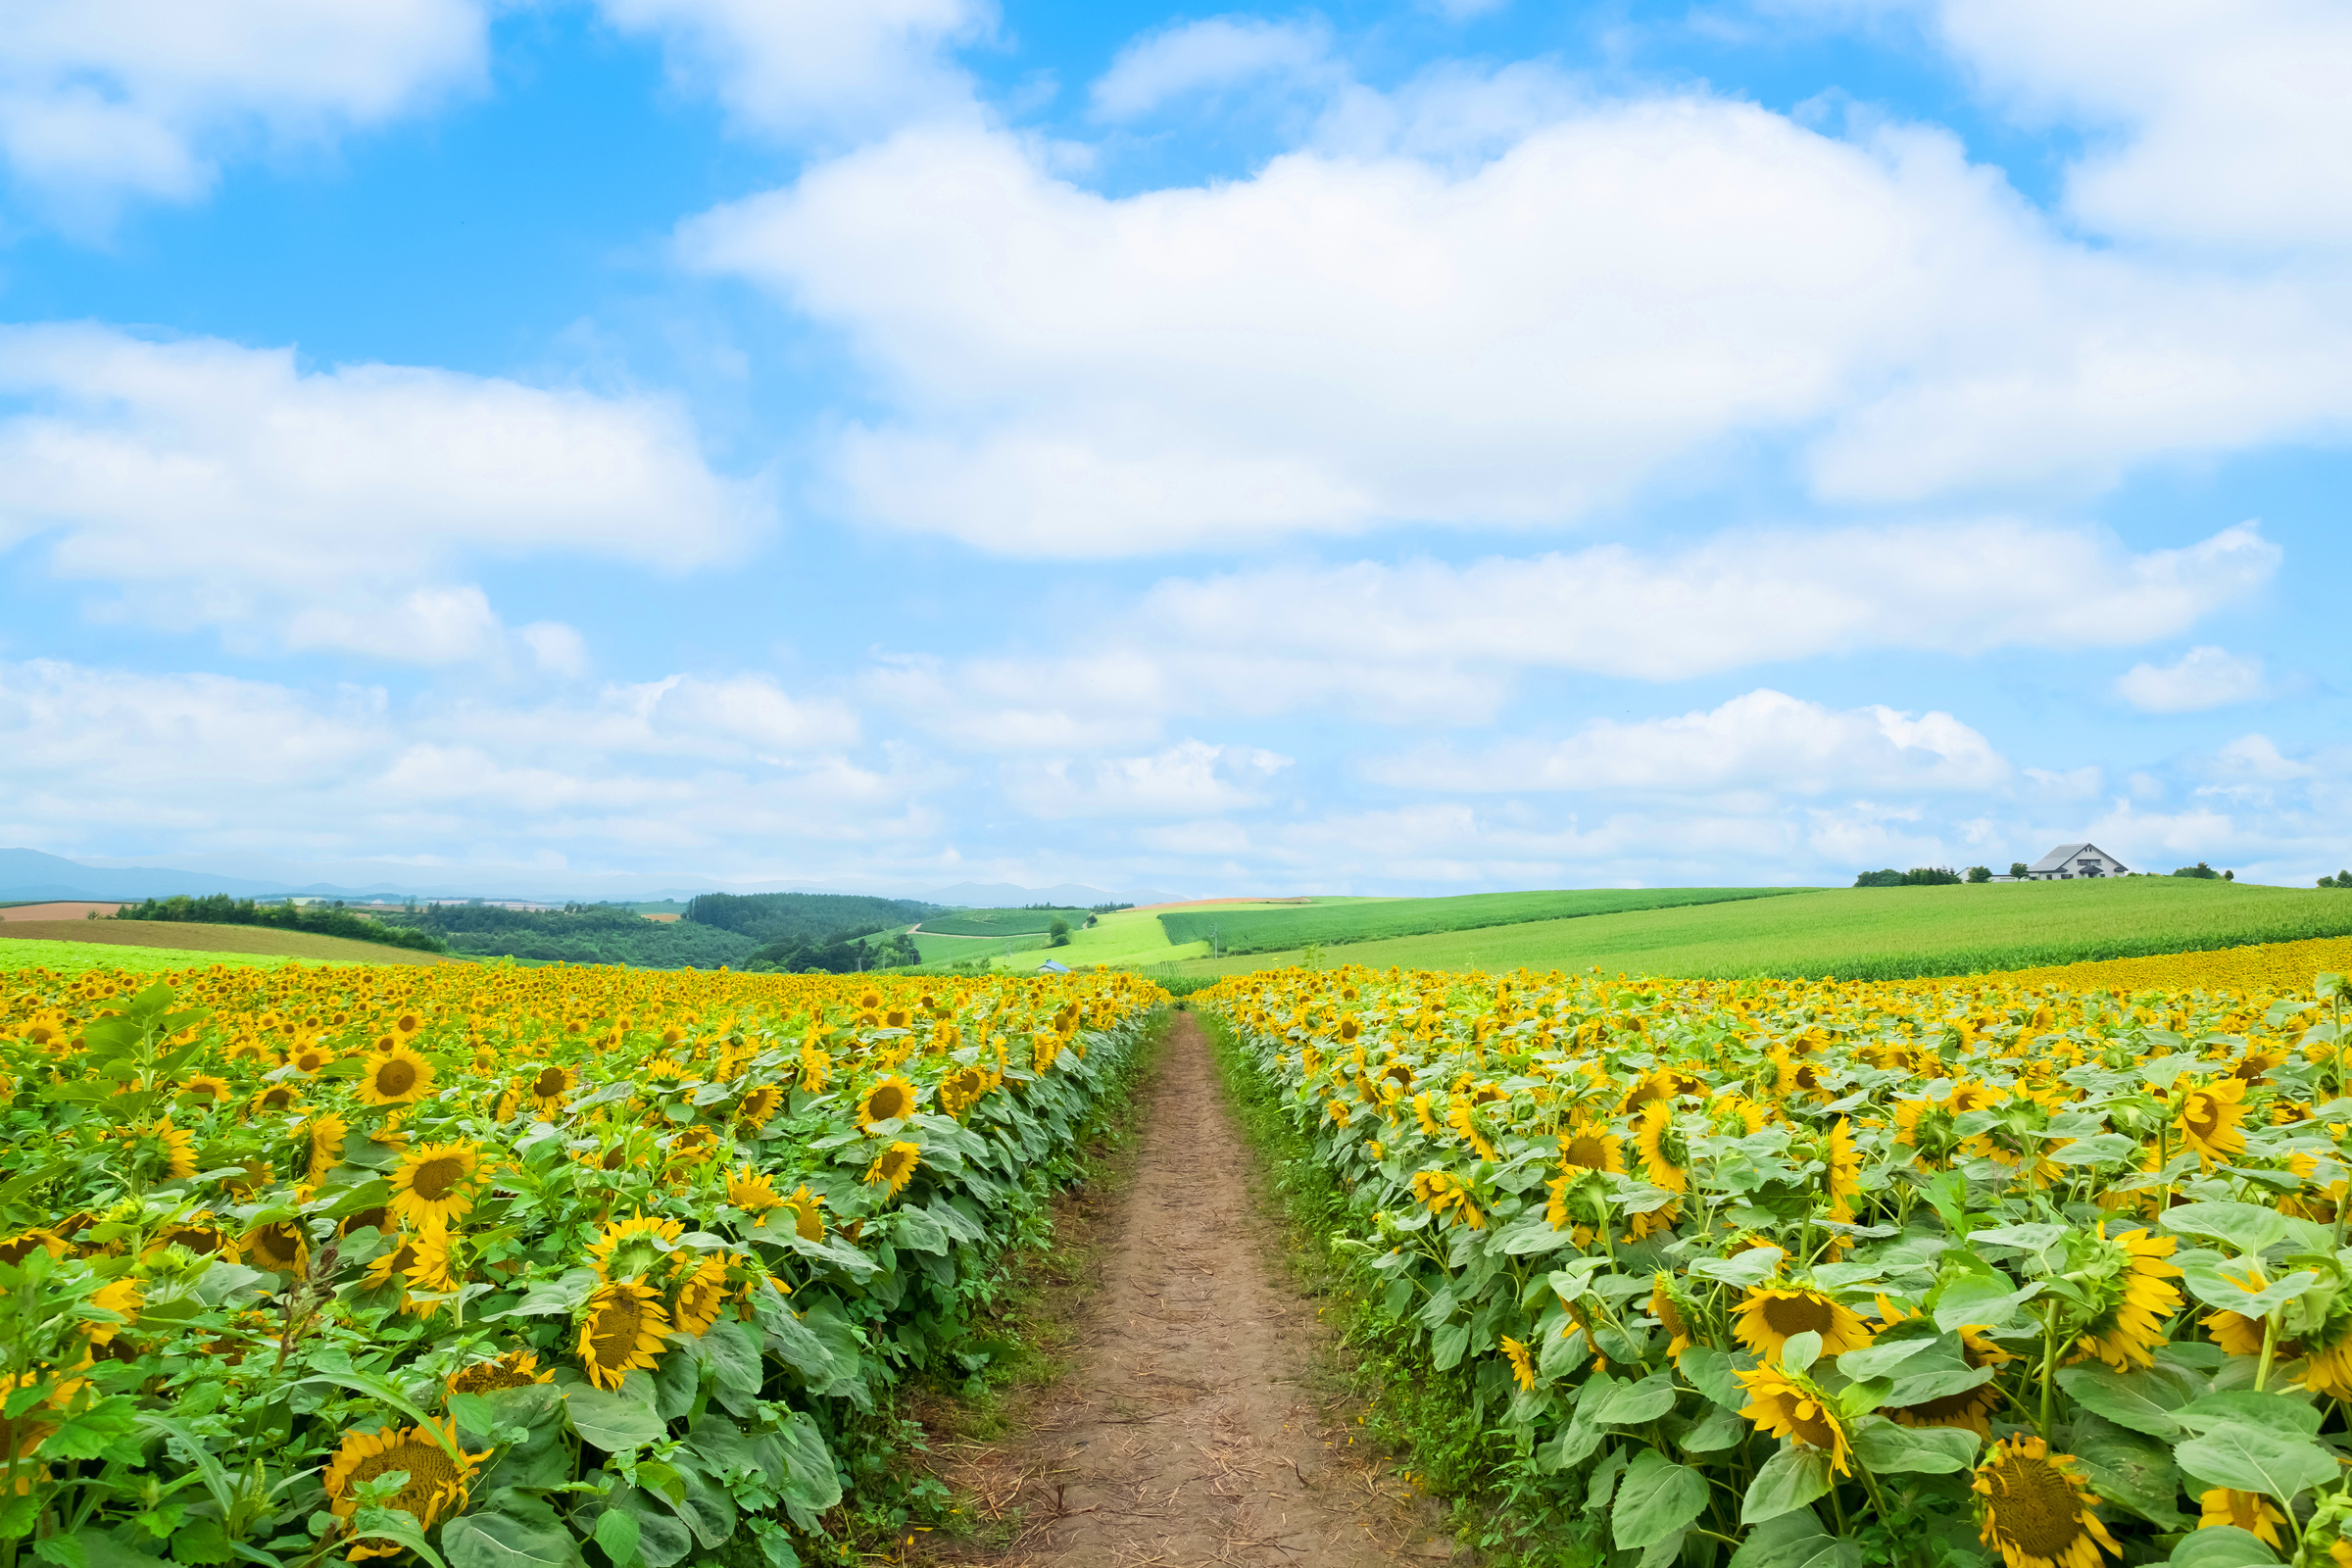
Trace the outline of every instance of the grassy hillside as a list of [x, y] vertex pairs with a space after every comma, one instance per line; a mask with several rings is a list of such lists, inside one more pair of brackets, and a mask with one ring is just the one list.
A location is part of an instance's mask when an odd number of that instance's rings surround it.
[[999, 908], [962, 910], [922, 919], [918, 938], [926, 933], [948, 936], [978, 937], [998, 937], [1046, 934], [1054, 918], [1061, 918], [1074, 928], [1085, 920], [1088, 910], [1072, 908]]
[[1173, 945], [1208, 941], [1213, 934], [1228, 956], [1293, 950], [1309, 943], [1350, 943], [1571, 918], [1786, 896], [1803, 890], [1781, 888], [1606, 889], [1489, 894], [1442, 898], [1387, 900], [1288, 908], [1167, 910], [1157, 916]]
[[17, 942], [35, 942], [169, 950], [184, 957], [188, 955], [214, 956], [239, 954], [318, 961], [408, 964], [453, 962], [439, 955], [316, 934], [256, 926], [111, 920], [11, 921], [0, 923], [0, 968], [23, 961], [10, 956]]
[[[2185, 879], [2135, 878], [2101, 881], [1833, 890], [1771, 899], [1547, 921], [1369, 942], [1327, 949], [1325, 961], [1445, 969], [1580, 968], [1690, 977], [1796, 976], [1869, 979], [1958, 974], [2352, 934], [2352, 894]], [[1297, 961], [1297, 952], [1183, 962], [1172, 973], [1232, 974]]]
[[42, 968], [67, 975], [95, 969], [118, 970], [144, 975], [202, 969], [218, 964], [241, 967], [276, 967], [302, 962], [297, 958], [270, 955], [149, 948], [67, 941], [0, 940], [0, 977], [19, 969]]

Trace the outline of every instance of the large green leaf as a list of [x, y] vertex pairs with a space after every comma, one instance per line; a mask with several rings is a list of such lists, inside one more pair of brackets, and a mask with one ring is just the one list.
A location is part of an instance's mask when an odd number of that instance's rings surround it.
[[1710, 1347], [1694, 1347], [1685, 1351], [1679, 1362], [1680, 1374], [1711, 1401], [1736, 1412], [1747, 1403], [1747, 1395], [1733, 1374], [1740, 1369], [1728, 1353]]
[[2288, 1235], [2285, 1217], [2263, 1205], [2240, 1202], [2196, 1202], [2171, 1207], [2158, 1222], [2164, 1228], [2179, 1234], [2225, 1241], [2241, 1253], [2258, 1253]]
[[2060, 1370], [2056, 1375], [2062, 1389], [2081, 1405], [2117, 1424], [2160, 1438], [2177, 1439], [2184, 1430], [2173, 1415], [2203, 1393], [2203, 1381], [2174, 1368], [2160, 1366], [2124, 1373], [2099, 1362], [2092, 1361]]
[[1619, 1486], [1611, 1517], [1613, 1542], [1621, 1549], [1645, 1547], [1670, 1537], [1677, 1537], [1704, 1511], [1709, 1495], [1709, 1481], [1697, 1470], [1672, 1462], [1654, 1450], [1644, 1449], [1633, 1458]]
[[2205, 1482], [2236, 1490], [2263, 1494], [2286, 1502], [2301, 1492], [2336, 1478], [2339, 1468], [2331, 1452], [2307, 1439], [2281, 1435], [2238, 1422], [2228, 1422], [2177, 1447], [2176, 1458], [2182, 1469]]
[[1736, 1446], [1746, 1434], [1749, 1425], [1734, 1411], [1710, 1405], [1705, 1415], [1681, 1437], [1678, 1444], [1686, 1452], [1696, 1453], [1716, 1452]]
[[1969, 1326], [2000, 1328], [2012, 1319], [2019, 1305], [2040, 1294], [2043, 1287], [2038, 1281], [2018, 1287], [2004, 1275], [1997, 1278], [1968, 1273], [1946, 1285], [1937, 1298], [1933, 1317], [1938, 1329], [1946, 1332]]
[[2275, 1393], [2238, 1390], [2201, 1396], [2175, 1412], [2179, 1424], [2199, 1433], [2232, 1420], [2281, 1433], [2298, 1431], [2307, 1436], [2318, 1436], [2326, 1412], [2310, 1398]]
[[655, 1407], [620, 1393], [610, 1392], [583, 1385], [566, 1390], [564, 1398], [571, 1425], [585, 1443], [610, 1453], [629, 1452], [667, 1435], [667, 1425]]
[[450, 1567], [426, 1541], [415, 1517], [404, 1510], [380, 1508], [363, 1508], [358, 1510], [351, 1535], [354, 1540], [389, 1539], [407, 1547], [435, 1568]]
[[2101, 1496], [2135, 1513], [2164, 1530], [2189, 1529], [2195, 1522], [2179, 1512], [2180, 1474], [2167, 1442], [2128, 1428], [2089, 1412], [2078, 1412], [2068, 1445], [2085, 1478]]
[[760, 1349], [748, 1329], [732, 1319], [720, 1319], [692, 1344], [698, 1357], [710, 1367], [720, 1388], [755, 1396], [762, 1386], [763, 1374]]
[[1804, 1446], [1788, 1446], [1768, 1459], [1757, 1473], [1742, 1502], [1741, 1524], [1757, 1525], [1808, 1504], [1829, 1493], [1832, 1483], [1827, 1453]]
[[1678, 1396], [1673, 1374], [1660, 1372], [1639, 1382], [1613, 1385], [1599, 1399], [1584, 1401], [1579, 1412], [1590, 1420], [1604, 1426], [1638, 1425], [1659, 1418], [1673, 1408]]
[[1943, 1427], [1912, 1428], [1882, 1418], [1867, 1418], [1855, 1425], [1852, 1443], [1855, 1459], [1876, 1473], [1952, 1473], [1972, 1468], [1981, 1442], [1972, 1430]]
[[2278, 1562], [2277, 1554], [2255, 1535], [2231, 1525], [2195, 1529], [2184, 1535], [2168, 1561], [2181, 1568], [2264, 1568]]
[[1814, 1509], [1806, 1507], [1784, 1513], [1755, 1526], [1730, 1559], [1729, 1568], [1860, 1568], [1860, 1550], [1857, 1543], [1836, 1537], [1824, 1529]]
[[612, 1504], [630, 1515], [638, 1527], [638, 1555], [647, 1568], [668, 1568], [687, 1556], [694, 1548], [694, 1540], [689, 1530], [663, 1503], [640, 1489], [630, 1488], [617, 1494]]
[[839, 1503], [842, 1492], [834, 1458], [814, 1421], [803, 1412], [793, 1411], [784, 1415], [775, 1434], [784, 1449], [787, 1470], [779, 1490], [795, 1523], [805, 1531], [814, 1531], [817, 1515]]
[[582, 1559], [571, 1532], [559, 1523], [526, 1521], [504, 1512], [488, 1511], [462, 1516], [442, 1527], [441, 1548], [451, 1568], [574, 1568]]

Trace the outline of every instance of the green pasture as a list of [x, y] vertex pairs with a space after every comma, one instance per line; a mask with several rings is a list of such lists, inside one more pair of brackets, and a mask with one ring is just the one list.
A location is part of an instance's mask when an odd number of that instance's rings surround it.
[[[2277, 888], [2207, 880], [2149, 877], [2113, 880], [1828, 890], [1773, 898], [1620, 912], [1322, 947], [1323, 962], [1462, 970], [1600, 968], [1603, 972], [1713, 978], [1763, 976], [1884, 979], [1959, 974], [2352, 934], [2352, 897], [2329, 890]], [[1302, 953], [1295, 950], [1182, 962], [1169, 972], [1184, 975], [1227, 974], [1298, 963]]]
[[141, 974], [208, 967], [214, 964], [272, 967], [303, 961], [293, 956], [214, 951], [199, 951], [49, 940], [10, 940], [0, 943], [0, 974], [37, 967], [68, 974], [96, 969], [122, 970]]
[[1157, 916], [1173, 945], [1215, 940], [1227, 956], [1297, 950], [1306, 944], [1352, 943], [1668, 907], [1773, 898], [1807, 890], [1769, 887], [1757, 888], [1597, 889], [1500, 893], [1441, 898], [1370, 900], [1291, 907], [1165, 910]]
[[1055, 908], [994, 908], [962, 910], [924, 919], [916, 937], [929, 933], [948, 936], [990, 937], [1044, 935], [1056, 917], [1075, 927], [1088, 916], [1085, 909]]

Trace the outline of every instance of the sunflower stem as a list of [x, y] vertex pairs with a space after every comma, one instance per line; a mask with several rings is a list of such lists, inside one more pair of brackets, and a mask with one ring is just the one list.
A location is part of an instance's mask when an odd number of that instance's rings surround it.
[[2044, 1311], [2044, 1355], [2040, 1378], [2039, 1410], [2036, 1423], [2038, 1434], [2045, 1443], [2049, 1442], [2054, 1420], [2054, 1376], [2058, 1351], [2058, 1338], [2056, 1329], [2057, 1309], [2054, 1302]]
[[2254, 1382], [2254, 1392], [2265, 1392], [2273, 1363], [2277, 1345], [2278, 1321], [2277, 1311], [2265, 1317], [2263, 1343]]

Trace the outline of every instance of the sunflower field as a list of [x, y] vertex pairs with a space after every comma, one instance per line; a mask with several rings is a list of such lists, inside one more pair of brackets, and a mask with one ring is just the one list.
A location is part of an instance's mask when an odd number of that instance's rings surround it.
[[1359, 1321], [1475, 1413], [1498, 1491], [1560, 1560], [1643, 1568], [1856, 1568], [1865, 1563], [2062, 1568], [2167, 1561], [2210, 1568], [2283, 1561], [2352, 1565], [2352, 1248], [2346, 1248], [2346, 1100], [2334, 975], [2296, 992], [2063, 991], [2005, 982], [1646, 981], [1521, 972], [1507, 977], [1345, 969], [1239, 976], [1190, 999], [1228, 1032], [1244, 1063], [1344, 1194], [1346, 1222], [1330, 1240], [1361, 1303]]
[[97, 1568], [151, 1562], [281, 1565], [408, 1557], [442, 1568], [663, 1568], [682, 1561], [789, 1565], [844, 1558], [838, 1504], [887, 1459], [888, 1390], [918, 1370], [962, 1379], [990, 1354], [977, 1331], [1005, 1247], [1044, 1236], [1045, 1204], [1165, 998], [1146, 982], [1102, 975], [953, 981], [458, 965], [189, 970], [171, 984], [107, 972], [0, 975], [0, 1562]]

